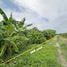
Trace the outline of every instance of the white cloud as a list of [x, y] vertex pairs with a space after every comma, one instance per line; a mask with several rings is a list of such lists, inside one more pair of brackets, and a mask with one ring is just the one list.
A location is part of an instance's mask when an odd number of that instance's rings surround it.
[[[5, 8], [4, 10], [8, 17], [9, 17], [12, 12], [13, 18], [15, 18], [17, 20], [21, 20], [25, 17], [26, 18], [26, 22], [27, 24], [32, 23], [35, 25], [42, 24], [39, 22], [42, 22], [42, 17], [38, 15], [38, 14], [33, 11], [32, 11], [29, 9], [25, 9], [25, 11], [21, 12], [23, 11], [19, 12], [18, 12], [14, 10], [7, 9], [7, 11]], [[47, 22], [45, 21], [47, 20], [43, 21], [43, 22]], [[46, 19], [45, 17], [44, 19]]]
[[[17, 3], [21, 6], [27, 7], [27, 8], [31, 9], [39, 14], [40, 16], [45, 17], [46, 17], [51, 20], [51, 19], [55, 19], [58, 15], [58, 11], [60, 7], [60, 2], [63, 2], [60, 0], [14, 0], [15, 3], [17, 4]], [[59, 7], [58, 8], [58, 6], [59, 6]]]

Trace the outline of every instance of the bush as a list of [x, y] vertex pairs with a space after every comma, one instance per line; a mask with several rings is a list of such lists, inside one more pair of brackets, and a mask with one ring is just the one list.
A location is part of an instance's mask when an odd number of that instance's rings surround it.
[[29, 44], [28, 43], [29, 39], [27, 37], [23, 36], [14, 36], [13, 40], [16, 44], [18, 46], [19, 50], [24, 50]]
[[55, 36], [56, 34], [56, 30], [48, 29], [49, 30], [44, 30], [43, 32], [45, 38], [46, 36], [46, 39], [49, 39]]
[[34, 28], [30, 30], [29, 31], [27, 35], [27, 36], [29, 39], [29, 43], [35, 44], [39, 44], [45, 41], [46, 41], [46, 39], [41, 31], [40, 31], [36, 28]]

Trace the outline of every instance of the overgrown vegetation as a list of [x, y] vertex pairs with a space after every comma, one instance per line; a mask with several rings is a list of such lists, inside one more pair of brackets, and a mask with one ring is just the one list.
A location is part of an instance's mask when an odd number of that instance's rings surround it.
[[60, 33], [62, 34], [58, 34], [60, 35], [66, 38], [67, 38], [67, 33]]
[[[25, 51], [26, 49], [27, 48], [31, 46], [31, 44], [33, 48], [33, 45], [35, 46], [40, 44], [44, 42], [49, 39], [50, 39], [56, 35], [56, 31], [54, 30], [49, 29], [47, 30], [41, 31], [39, 30], [35, 27], [31, 29], [27, 29], [27, 27], [31, 26], [33, 24], [25, 25], [25, 19], [24, 17], [21, 21], [17, 21], [12, 17], [12, 13], [9, 18], [7, 16], [1, 8], [0, 9], [0, 13], [3, 17], [3, 19], [4, 20], [0, 21], [0, 59], [1, 63], [6, 61], [14, 56], [19, 54], [20, 53]], [[34, 45], [35, 43], [36, 45]]]

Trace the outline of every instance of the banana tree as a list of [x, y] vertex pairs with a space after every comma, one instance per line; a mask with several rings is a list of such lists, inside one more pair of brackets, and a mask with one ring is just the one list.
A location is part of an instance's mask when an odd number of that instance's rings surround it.
[[18, 52], [19, 51], [17, 45], [15, 43], [12, 39], [13, 37], [11, 35], [14, 31], [15, 33], [15, 28], [14, 24], [11, 23], [13, 22], [11, 18], [8, 18], [2, 9], [0, 7], [0, 13], [3, 17], [3, 21], [0, 22], [1, 23], [3, 24], [1, 25], [0, 26], [0, 57], [2, 57], [6, 52], [7, 49], [9, 52], [8, 48], [10, 48], [16, 52]]
[[[26, 28], [32, 25], [33, 24], [31, 24], [24, 26], [25, 18], [22, 18], [24, 19], [20, 21], [16, 21], [14, 18], [13, 20], [12, 13], [9, 18], [7, 16], [4, 11], [0, 8], [0, 13], [3, 17], [3, 19], [0, 23], [1, 23], [0, 28], [0, 57], [4, 56], [5, 54], [6, 52], [6, 54], [10, 53], [11, 54], [13, 52], [19, 52], [19, 49], [17, 45], [18, 41], [16, 44], [16, 40], [17, 40], [22, 41], [23, 39], [28, 40], [24, 35], [24, 37], [20, 34], [23, 34], [23, 32], [26, 32]], [[20, 39], [21, 39], [22, 40], [20, 40]]]

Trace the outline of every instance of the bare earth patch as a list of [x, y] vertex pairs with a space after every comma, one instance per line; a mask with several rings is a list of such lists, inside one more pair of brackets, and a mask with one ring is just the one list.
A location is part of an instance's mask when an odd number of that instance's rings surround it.
[[57, 50], [58, 52], [59, 60], [63, 67], [67, 67], [67, 63], [64, 58], [64, 55], [62, 51], [59, 43], [56, 43]]

